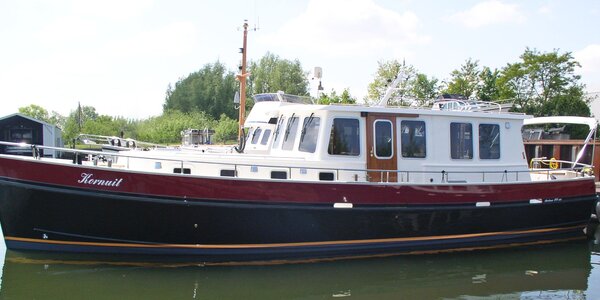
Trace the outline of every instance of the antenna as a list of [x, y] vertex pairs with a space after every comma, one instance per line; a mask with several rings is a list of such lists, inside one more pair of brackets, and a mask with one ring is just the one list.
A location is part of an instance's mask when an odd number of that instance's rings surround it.
[[312, 80], [317, 79], [319, 82], [319, 84], [317, 88], [316, 98], [318, 99], [320, 97], [321, 93], [324, 89], [322, 85], [322, 80], [321, 82], [322, 76], [322, 68], [317, 66], [318, 67], [314, 67]]
[[260, 21], [259, 17], [255, 17], [257, 18], [257, 22], [254, 25], [253, 31], [256, 31], [260, 30]]
[[257, 21], [255, 25], [254, 26], [253, 31], [256, 31], [260, 29], [260, 19], [258, 15], [257, 14], [257, 2], [258, 1], [254, 0], [254, 17]]

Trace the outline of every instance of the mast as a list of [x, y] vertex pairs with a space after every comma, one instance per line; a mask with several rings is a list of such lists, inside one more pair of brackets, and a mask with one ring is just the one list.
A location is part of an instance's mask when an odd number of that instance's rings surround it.
[[242, 56], [242, 64], [240, 69], [240, 73], [237, 78], [240, 82], [240, 102], [239, 115], [238, 136], [238, 140], [242, 138], [242, 132], [245, 116], [246, 89], [246, 79], [248, 75], [246, 72], [246, 66], [247, 44], [247, 33], [248, 25], [247, 20], [244, 20], [243, 29], [244, 27], [243, 36], [243, 48], [241, 48]]

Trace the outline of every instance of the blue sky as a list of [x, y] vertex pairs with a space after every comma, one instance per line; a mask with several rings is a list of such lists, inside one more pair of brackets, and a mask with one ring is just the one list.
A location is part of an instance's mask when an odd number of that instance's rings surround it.
[[78, 104], [95, 106], [99, 113], [132, 118], [144, 118], [161, 113], [167, 86], [210, 63], [219, 60], [234, 71], [241, 58], [238, 52], [242, 39], [240, 28], [245, 18], [260, 30], [249, 32], [248, 59], [259, 59], [268, 51], [287, 59], [299, 59], [307, 72], [318, 66], [323, 67], [323, 81], [326, 91], [348, 88], [353, 96], [363, 98], [376, 70], [378, 61], [395, 59], [404, 60], [423, 73], [444, 80], [468, 58], [479, 60], [480, 66], [499, 68], [516, 61], [527, 46], [545, 52], [557, 49], [561, 52], [571, 52], [583, 66], [577, 70], [590, 93], [600, 90], [600, 1], [525, 1], [491, 0], [486, 1], [334, 0], [279, 1], [271, 0], [233, 1], [113, 0], [96, 1], [34, 0], [30, 1], [0, 1], [0, 115], [16, 112], [18, 108], [34, 103], [66, 115]]

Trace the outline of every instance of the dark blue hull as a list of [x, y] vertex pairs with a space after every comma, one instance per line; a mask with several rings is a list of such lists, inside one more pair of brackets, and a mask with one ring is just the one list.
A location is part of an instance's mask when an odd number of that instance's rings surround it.
[[8, 249], [73, 252], [193, 256], [200, 261], [212, 262], [314, 259], [355, 256], [373, 256], [478, 249], [553, 242], [585, 237], [583, 230], [596, 203], [596, 195], [570, 198], [531, 204], [528, 200], [478, 207], [473, 204], [396, 206], [388, 205], [357, 205], [351, 208], [337, 208], [325, 204], [251, 203], [239, 201], [220, 201], [212, 199], [183, 199], [102, 192], [5, 180], [0, 180], [0, 218]]

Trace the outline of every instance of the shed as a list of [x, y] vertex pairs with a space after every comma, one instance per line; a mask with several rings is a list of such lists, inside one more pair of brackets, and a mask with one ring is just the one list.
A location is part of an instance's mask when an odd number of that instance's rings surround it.
[[[54, 125], [33, 118], [20, 113], [16, 113], [4, 117], [0, 117], [0, 140], [10, 142], [32, 144], [55, 147], [63, 147], [62, 132], [60, 128]], [[27, 147], [8, 146], [0, 145], [0, 153], [5, 154], [28, 155], [32, 155], [32, 149]], [[46, 157], [57, 157], [60, 152], [47, 149], [40, 151], [40, 155]]]

